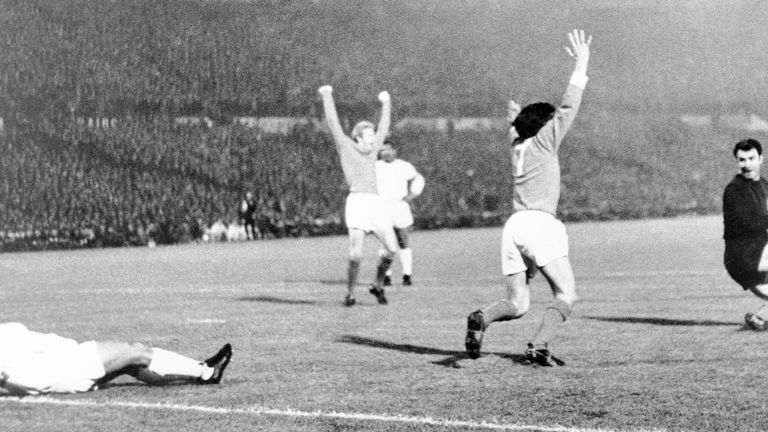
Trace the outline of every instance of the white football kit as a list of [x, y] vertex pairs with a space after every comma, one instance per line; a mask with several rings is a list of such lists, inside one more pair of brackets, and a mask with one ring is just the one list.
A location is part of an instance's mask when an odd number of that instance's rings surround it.
[[32, 331], [22, 324], [12, 322], [0, 324], [0, 388], [31, 395], [49, 393], [73, 393], [89, 391], [95, 388], [96, 381], [105, 376], [105, 370], [95, 341], [90, 341], [82, 343], [50, 333], [46, 334]]
[[394, 227], [402, 229], [413, 225], [413, 217], [410, 205], [404, 199], [410, 192], [418, 195], [422, 192], [424, 185], [423, 179], [412, 164], [406, 161], [399, 159], [395, 159], [390, 163], [380, 160], [376, 163], [377, 184], [379, 195], [382, 197], [391, 213]]

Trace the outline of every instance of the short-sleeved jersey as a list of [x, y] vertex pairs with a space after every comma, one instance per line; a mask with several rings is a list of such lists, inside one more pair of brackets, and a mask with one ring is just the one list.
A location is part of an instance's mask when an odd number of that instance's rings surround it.
[[571, 79], [563, 97], [562, 103], [555, 111], [553, 118], [542, 127], [536, 135], [523, 141], [517, 140], [512, 144], [512, 171], [514, 178], [513, 207], [515, 212], [525, 210], [539, 210], [555, 215], [560, 195], [560, 166], [558, 156], [559, 147], [566, 133], [571, 126], [581, 104], [583, 90], [587, 80], [586, 76], [574, 74]]
[[376, 164], [376, 169], [378, 190], [381, 197], [388, 201], [400, 201], [408, 195], [409, 191], [409, 182], [413, 180], [418, 176], [418, 172], [412, 164], [406, 161], [399, 159], [395, 159], [391, 162], [386, 162], [380, 159]]
[[332, 96], [323, 94], [323, 104], [327, 121], [335, 142], [336, 149], [339, 155], [346, 182], [350, 192], [377, 193], [376, 174], [376, 162], [378, 158], [378, 153], [389, 130], [391, 113], [391, 102], [385, 102], [382, 107], [382, 112], [380, 121], [376, 131], [376, 140], [373, 150], [365, 155], [355, 148], [355, 141], [345, 135], [341, 127]]

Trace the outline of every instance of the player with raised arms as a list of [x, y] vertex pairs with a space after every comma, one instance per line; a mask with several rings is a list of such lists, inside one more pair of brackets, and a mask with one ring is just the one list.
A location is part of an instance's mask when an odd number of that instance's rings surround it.
[[339, 120], [333, 97], [333, 88], [328, 84], [317, 89], [321, 96], [326, 119], [335, 143], [349, 192], [345, 206], [345, 223], [348, 229], [350, 245], [347, 277], [347, 292], [344, 302], [347, 307], [356, 304], [354, 291], [362, 258], [365, 238], [368, 233], [373, 233], [380, 241], [385, 251], [380, 258], [374, 281], [369, 290], [377, 299], [379, 304], [387, 304], [383, 284], [386, 273], [390, 266], [397, 249], [397, 242], [390, 218], [382, 200], [378, 194], [376, 174], [376, 162], [385, 138], [388, 134], [391, 120], [391, 98], [387, 90], [379, 93], [378, 98], [382, 105], [381, 117], [377, 127], [369, 121], [360, 121], [352, 129], [351, 138], [345, 135]]
[[559, 108], [544, 102], [531, 104], [520, 110], [519, 105], [512, 100], [508, 107], [509, 112], [513, 185], [513, 212], [503, 228], [501, 258], [507, 293], [506, 298], [468, 315], [465, 348], [470, 358], [480, 357], [483, 333], [492, 322], [518, 319], [525, 315], [530, 307], [529, 280], [536, 268], [540, 269], [548, 281], [554, 296], [552, 303], [546, 308], [539, 329], [527, 346], [526, 357], [531, 364], [550, 366], [563, 363], [551, 354], [549, 343], [552, 336], [568, 317], [577, 298], [572, 267], [568, 255], [568, 238], [564, 225], [555, 217], [560, 194], [560, 170], [558, 150], [580, 107], [583, 91], [588, 80], [586, 73], [590, 54], [591, 35], [587, 38], [582, 30], [574, 30], [568, 34], [569, 44], [566, 50], [575, 60], [574, 68]]

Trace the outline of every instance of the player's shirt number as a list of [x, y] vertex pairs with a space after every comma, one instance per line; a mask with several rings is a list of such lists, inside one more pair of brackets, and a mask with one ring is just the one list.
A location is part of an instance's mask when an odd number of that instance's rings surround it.
[[524, 169], [525, 155], [526, 151], [531, 144], [531, 140], [528, 140], [520, 144], [515, 145], [513, 149], [512, 161], [513, 163], [513, 175], [516, 177], [522, 176], [524, 173]]

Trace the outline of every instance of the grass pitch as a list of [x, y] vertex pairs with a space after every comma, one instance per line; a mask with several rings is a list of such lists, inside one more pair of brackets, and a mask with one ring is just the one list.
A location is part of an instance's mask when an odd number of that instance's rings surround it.
[[[719, 216], [640, 221], [569, 224], [571, 255], [582, 300], [553, 343], [553, 352], [569, 363], [563, 368], [536, 368], [524, 365], [522, 353], [552, 295], [542, 276], [533, 279], [531, 312], [520, 320], [492, 325], [485, 335], [483, 357], [470, 361], [463, 352], [466, 314], [504, 295], [498, 254], [501, 228], [418, 232], [412, 236], [415, 259], [414, 286], [388, 289], [389, 306], [380, 306], [361, 284], [356, 307], [343, 308], [347, 238], [339, 237], [224, 244], [12, 254], [0, 254], [2, 321], [21, 321], [34, 330], [54, 332], [81, 340], [135, 340], [205, 359], [228, 340], [236, 350], [222, 386], [149, 387], [125, 377], [96, 392], [67, 396], [0, 398], [3, 430], [45, 431], [120, 430], [300, 430], [513, 430], [536, 431], [624, 430], [768, 430], [765, 397], [768, 335], [740, 330], [745, 311], [756, 310], [761, 303], [730, 280], [722, 267], [722, 228]], [[360, 282], [367, 282], [374, 273], [376, 249], [369, 239]]]

